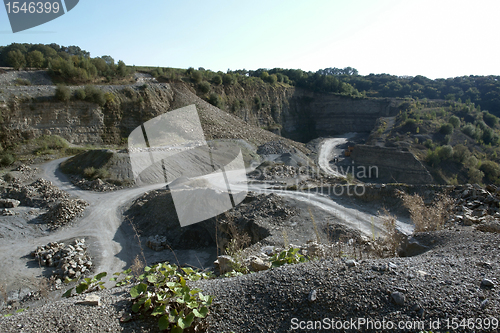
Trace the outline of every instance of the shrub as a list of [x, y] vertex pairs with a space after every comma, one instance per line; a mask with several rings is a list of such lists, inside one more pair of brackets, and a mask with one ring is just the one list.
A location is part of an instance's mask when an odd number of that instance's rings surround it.
[[12, 165], [15, 161], [16, 160], [14, 156], [12, 154], [8, 153], [2, 153], [4, 154], [0, 155], [0, 164], [3, 166], [8, 166]]
[[498, 118], [487, 111], [483, 111], [482, 113], [484, 122], [491, 127], [493, 127], [497, 125], [498, 123]]
[[483, 172], [487, 179], [492, 182], [495, 182], [500, 175], [500, 167], [496, 162], [492, 161], [483, 161], [478, 169]]
[[203, 93], [208, 93], [210, 90], [211, 86], [209, 82], [205, 81], [203, 81], [198, 85], [198, 89]]
[[468, 156], [464, 161], [464, 165], [469, 168], [472, 168], [477, 166], [478, 162], [477, 158], [474, 156]]
[[101, 106], [104, 106], [106, 102], [106, 98], [104, 92], [92, 85], [86, 85], [84, 89], [87, 101], [95, 103]]
[[470, 156], [470, 152], [468, 148], [466, 146], [459, 144], [460, 145], [456, 145], [453, 149], [453, 157], [457, 162], [462, 163]]
[[77, 89], [75, 92], [75, 98], [79, 100], [85, 100], [86, 98], [86, 94], [84, 89]]
[[214, 83], [216, 85], [221, 85], [222, 83], [222, 77], [219, 75], [215, 75], [212, 79], [212, 83]]
[[452, 134], [454, 128], [452, 124], [448, 123], [447, 124], [443, 124], [440, 129], [440, 133], [447, 135]]
[[15, 84], [17, 85], [30, 86], [31, 84], [31, 82], [29, 80], [20, 78], [18, 78], [15, 80]]
[[426, 160], [431, 166], [435, 166], [439, 164], [440, 162], [440, 158], [437, 150], [433, 151], [430, 148], [427, 153]]
[[214, 93], [211, 93], [209, 97], [208, 102], [214, 106], [221, 108], [222, 104], [222, 102], [220, 96]]
[[454, 206], [454, 200], [446, 194], [437, 194], [433, 201], [433, 204], [429, 206], [425, 205], [422, 197], [417, 194], [411, 195], [404, 192], [400, 192], [400, 196], [403, 202], [403, 205], [409, 210], [411, 218], [415, 226], [414, 232], [420, 232], [433, 231], [442, 229], [450, 214]]
[[227, 86], [232, 85], [234, 83], [234, 79], [232, 75], [230, 74], [225, 74], [223, 77], [223, 84]]
[[468, 172], [468, 176], [470, 184], [471, 183], [481, 183], [484, 177], [484, 173], [476, 168], [475, 167], [471, 167]]
[[441, 161], [450, 159], [453, 155], [453, 148], [449, 145], [445, 145], [441, 147], [440, 146], [438, 150], [437, 148], [438, 155]]
[[388, 246], [389, 250], [389, 256], [392, 257], [397, 256], [397, 251], [401, 242], [401, 241], [397, 227], [397, 221], [395, 216], [390, 214], [386, 207], [381, 210], [383, 211], [378, 213], [378, 216], [381, 221], [384, 228], [386, 232], [386, 237], [384, 243]]
[[203, 76], [201, 72], [195, 70], [191, 75], [191, 77], [195, 83], [199, 83], [203, 80]]
[[67, 86], [61, 85], [57, 85], [55, 93], [55, 98], [60, 101], [66, 102], [70, 100], [71, 96], [71, 91]]
[[96, 171], [97, 170], [93, 167], [88, 167], [84, 169], [83, 173], [84, 177], [89, 178], [87, 179], [91, 179], [93, 178]]
[[475, 138], [476, 136], [476, 128], [475, 126], [471, 124], [467, 124], [462, 128], [462, 132], [466, 135], [472, 138]]

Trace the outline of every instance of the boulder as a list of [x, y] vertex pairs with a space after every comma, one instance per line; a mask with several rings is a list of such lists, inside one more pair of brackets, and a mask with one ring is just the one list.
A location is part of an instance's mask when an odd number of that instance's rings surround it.
[[0, 208], [15, 208], [19, 206], [21, 202], [19, 200], [11, 199], [0, 199]]
[[250, 267], [251, 267], [253, 271], [257, 272], [259, 271], [263, 271], [269, 269], [271, 265], [269, 262], [265, 262], [265, 261], [258, 257], [252, 257], [250, 260]]

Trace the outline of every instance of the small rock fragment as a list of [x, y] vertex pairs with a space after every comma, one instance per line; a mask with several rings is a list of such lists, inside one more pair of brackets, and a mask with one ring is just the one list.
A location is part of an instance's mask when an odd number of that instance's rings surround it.
[[400, 292], [396, 291], [391, 293], [391, 296], [393, 300], [396, 304], [401, 306], [404, 305], [405, 301], [405, 296]]
[[93, 306], [100, 306], [100, 297], [96, 295], [87, 295], [83, 301], [77, 302], [77, 304]]
[[317, 296], [317, 291], [315, 290], [313, 290], [309, 293], [308, 298], [309, 302], [314, 302], [316, 300]]
[[484, 287], [493, 288], [495, 285], [493, 281], [489, 279], [483, 279], [481, 283], [481, 286]]

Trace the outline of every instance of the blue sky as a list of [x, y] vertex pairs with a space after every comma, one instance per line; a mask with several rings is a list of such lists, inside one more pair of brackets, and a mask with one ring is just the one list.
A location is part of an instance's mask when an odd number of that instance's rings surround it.
[[126, 64], [185, 68], [202, 67], [213, 70], [272, 68], [297, 68], [314, 71], [328, 67], [354, 67], [363, 75], [374, 73], [387, 73], [397, 75], [422, 75], [433, 78], [467, 75], [500, 75], [500, 19], [500, 1], [423, 0], [417, 1], [396, 0], [346, 1], [329, 0], [319, 1], [216, 1], [175, 1], [165, 0], [131, 1], [81, 0], [73, 10], [57, 19], [26, 31], [12, 34], [5, 8], [0, 8], [0, 46], [12, 43], [56, 43], [62, 45], [76, 45], [90, 52], [92, 56], [110, 55], [117, 60], [124, 60]]

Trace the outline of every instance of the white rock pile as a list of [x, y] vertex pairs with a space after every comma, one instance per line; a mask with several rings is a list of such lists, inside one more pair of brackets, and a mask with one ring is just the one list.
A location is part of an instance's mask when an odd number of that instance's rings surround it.
[[89, 204], [85, 201], [80, 199], [64, 199], [59, 202], [51, 207], [48, 212], [44, 215], [44, 219], [48, 224], [50, 229], [54, 230], [69, 223], [76, 217], [80, 216]]
[[85, 243], [85, 239], [77, 239], [71, 244], [52, 242], [44, 246], [40, 246], [34, 251], [31, 254], [42, 266], [53, 267], [57, 268], [53, 271], [53, 275], [58, 277], [63, 281], [66, 277], [73, 278], [77, 278], [89, 272], [93, 265], [90, 255], [87, 252], [87, 246]]

